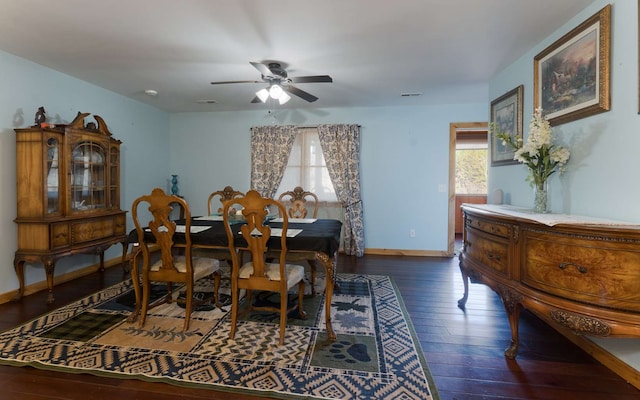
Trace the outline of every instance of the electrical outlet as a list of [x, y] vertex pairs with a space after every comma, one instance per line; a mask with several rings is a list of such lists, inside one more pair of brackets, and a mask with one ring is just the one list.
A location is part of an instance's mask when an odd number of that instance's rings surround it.
[[438, 187], [438, 191], [441, 193], [443, 193], [447, 192], [447, 185], [445, 184], [439, 184]]
[[410, 229], [409, 236], [411, 237], [415, 237], [416, 235], [415, 229]]

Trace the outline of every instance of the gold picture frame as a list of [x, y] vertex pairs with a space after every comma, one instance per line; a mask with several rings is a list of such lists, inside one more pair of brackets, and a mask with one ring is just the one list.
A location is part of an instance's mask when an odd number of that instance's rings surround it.
[[534, 109], [541, 108], [552, 126], [572, 121], [610, 110], [610, 35], [611, 5], [609, 4], [534, 57]]
[[523, 139], [523, 98], [524, 86], [520, 85], [491, 102], [490, 133], [491, 147], [491, 166], [509, 165], [518, 163], [514, 158], [515, 152], [510, 148], [503, 145], [501, 140], [496, 137], [496, 132], [504, 133], [519, 139]]

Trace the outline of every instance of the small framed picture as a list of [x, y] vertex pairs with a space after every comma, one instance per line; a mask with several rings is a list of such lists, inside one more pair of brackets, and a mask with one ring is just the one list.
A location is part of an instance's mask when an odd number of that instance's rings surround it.
[[490, 131], [491, 143], [491, 166], [496, 166], [514, 164], [518, 163], [514, 158], [514, 153], [513, 149], [503, 145], [501, 140], [496, 137], [496, 132], [507, 134], [517, 139], [523, 139], [523, 133], [522, 110], [524, 86], [521, 85], [516, 88], [508, 92], [491, 102], [491, 127]]
[[572, 121], [610, 110], [610, 23], [611, 5], [608, 5], [595, 14], [534, 57], [534, 109], [541, 108], [552, 126]]

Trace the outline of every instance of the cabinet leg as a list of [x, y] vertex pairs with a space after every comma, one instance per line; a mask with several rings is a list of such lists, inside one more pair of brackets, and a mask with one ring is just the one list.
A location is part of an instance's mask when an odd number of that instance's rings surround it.
[[47, 303], [50, 304], [54, 302], [53, 290], [54, 284], [54, 277], [55, 261], [50, 259], [43, 259], [42, 261], [45, 270], [47, 283], [48, 291]]
[[19, 281], [19, 288], [17, 293], [13, 300], [18, 302], [23, 297], [24, 293], [25, 286], [24, 275], [24, 266], [25, 260], [15, 257], [14, 260], [14, 267], [17, 277]]
[[99, 254], [99, 260], [100, 258], [99, 266], [100, 264], [99, 270], [100, 272], [104, 272], [105, 271], [104, 264], [104, 251], [100, 251]]

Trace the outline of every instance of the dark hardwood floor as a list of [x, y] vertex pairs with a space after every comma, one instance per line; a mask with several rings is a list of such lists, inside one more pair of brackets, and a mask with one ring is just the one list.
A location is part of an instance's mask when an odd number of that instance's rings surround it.
[[[389, 275], [394, 278], [409, 312], [440, 396], [444, 400], [486, 399], [603, 400], [640, 399], [640, 392], [530, 313], [524, 311], [520, 324], [520, 351], [517, 359], [511, 362], [503, 357], [503, 351], [509, 345], [510, 329], [501, 302], [495, 293], [482, 285], [471, 285], [470, 297], [465, 312], [457, 307], [457, 301], [462, 295], [463, 289], [456, 258], [437, 258], [366, 256], [362, 258], [339, 256], [338, 272]], [[122, 399], [158, 400], [197, 399], [248, 399], [246, 395], [192, 389], [136, 380], [99, 377], [86, 374], [72, 374], [40, 370], [28, 367], [0, 366], [0, 398], [4, 400], [21, 399], [79, 399], [83, 400]], [[102, 273], [98, 272], [55, 287], [56, 304], [52, 307], [60, 306], [129, 277], [118, 267], [113, 267]], [[45, 303], [46, 293], [40, 292], [23, 298], [21, 302], [0, 304], [0, 329], [5, 330], [51, 310]]]

